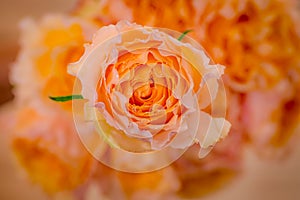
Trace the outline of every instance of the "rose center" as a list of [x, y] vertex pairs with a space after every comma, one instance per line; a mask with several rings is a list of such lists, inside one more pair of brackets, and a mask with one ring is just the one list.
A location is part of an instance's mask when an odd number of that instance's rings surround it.
[[145, 101], [150, 100], [154, 92], [153, 92], [155, 89], [155, 85], [153, 80], [151, 79], [149, 82], [142, 86], [138, 88], [134, 91], [132, 96], [129, 100], [129, 101], [131, 104], [142, 105]]

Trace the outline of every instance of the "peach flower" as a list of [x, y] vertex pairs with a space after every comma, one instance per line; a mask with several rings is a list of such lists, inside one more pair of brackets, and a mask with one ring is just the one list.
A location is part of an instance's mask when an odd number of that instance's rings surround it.
[[[133, 152], [143, 152], [160, 150], [169, 145], [174, 148], [184, 149], [195, 143], [200, 144], [202, 149], [209, 149], [218, 141], [226, 136], [229, 130], [230, 124], [223, 118], [222, 113], [210, 113], [214, 108], [213, 104], [216, 100], [221, 101], [226, 99], [219, 99], [221, 89], [219, 81], [224, 69], [223, 66], [210, 64], [210, 60], [201, 49], [195, 47], [188, 43], [184, 43], [159, 30], [132, 24], [126, 21], [122, 21], [114, 25], [107, 26], [98, 30], [91, 45], [86, 46], [86, 50], [79, 62], [69, 65], [69, 73], [78, 77], [81, 83], [83, 97], [88, 100], [85, 106], [87, 120], [95, 121], [99, 126], [100, 132], [113, 146]], [[200, 157], [204, 156], [201, 150]], [[222, 105], [223, 101], [217, 103]], [[100, 130], [105, 127], [105, 131]]]

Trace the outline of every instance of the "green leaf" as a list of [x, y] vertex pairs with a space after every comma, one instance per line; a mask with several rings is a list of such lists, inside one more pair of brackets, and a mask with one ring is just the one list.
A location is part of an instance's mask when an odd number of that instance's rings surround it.
[[76, 99], [84, 99], [82, 95], [70, 95], [68, 96], [59, 96], [55, 97], [49, 96], [50, 99], [54, 101], [60, 102], [64, 102]]
[[194, 30], [187, 30], [183, 32], [178, 38], [179, 41], [181, 41], [185, 36], [186, 35], [190, 32]]

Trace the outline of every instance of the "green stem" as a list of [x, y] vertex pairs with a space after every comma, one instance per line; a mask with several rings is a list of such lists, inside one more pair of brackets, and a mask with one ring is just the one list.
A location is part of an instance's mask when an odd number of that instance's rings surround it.
[[82, 95], [69, 95], [67, 96], [59, 96], [55, 97], [49, 96], [50, 99], [54, 101], [60, 102], [64, 102], [76, 99], [84, 99]]
[[181, 41], [185, 36], [186, 35], [190, 32], [194, 30], [187, 30], [183, 32], [178, 38], [179, 41]]

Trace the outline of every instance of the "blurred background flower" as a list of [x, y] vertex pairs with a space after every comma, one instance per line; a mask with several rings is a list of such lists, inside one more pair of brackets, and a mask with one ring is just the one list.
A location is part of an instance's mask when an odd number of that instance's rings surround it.
[[[0, 118], [1, 136], [1, 172], [0, 199], [48, 199], [50, 193], [54, 199], [158, 199], [183, 199], [187, 198], [220, 199], [295, 199], [300, 196], [298, 189], [300, 182], [298, 170], [300, 166], [299, 155], [299, 98], [300, 50], [299, 11], [297, 1], [270, 0], [190, 1], [133, 1], [120, 0], [104, 1], [83, 0], [78, 2], [72, 1], [40, 1], [23, 1], [3, 1], [3, 14], [8, 17], [1, 17], [2, 30], [1, 45], [1, 102], [5, 102], [12, 98], [11, 87], [8, 82], [8, 69], [11, 69], [11, 82], [14, 86], [14, 100], [2, 106]], [[219, 143], [210, 155], [201, 161], [197, 159], [195, 148], [191, 148], [185, 155], [168, 168], [147, 174], [132, 174], [113, 171], [94, 160], [88, 153], [80, 142], [73, 125], [70, 104], [60, 104], [48, 101], [47, 95], [63, 95], [71, 91], [73, 79], [63, 72], [68, 63], [78, 59], [83, 51], [81, 44], [90, 41], [93, 30], [104, 25], [115, 23], [123, 18], [140, 24], [168, 28], [183, 32], [188, 29], [194, 29], [189, 35], [202, 44], [215, 61], [227, 66], [224, 79], [227, 89], [229, 106], [228, 117], [233, 125], [230, 135], [223, 142]], [[49, 15], [36, 20], [23, 21], [21, 37], [16, 25], [18, 19], [29, 13], [39, 16], [52, 11], [64, 11], [65, 15]], [[263, 160], [252, 151], [259, 151], [258, 155], [268, 155], [269, 160]], [[72, 16], [67, 16], [67, 10], [76, 4], [76, 8], [71, 10]], [[20, 49], [17, 45], [16, 39], [21, 38]], [[280, 160], [269, 159], [280, 155]], [[16, 59], [12, 68], [7, 67]], [[44, 188], [32, 186], [32, 182]]]

